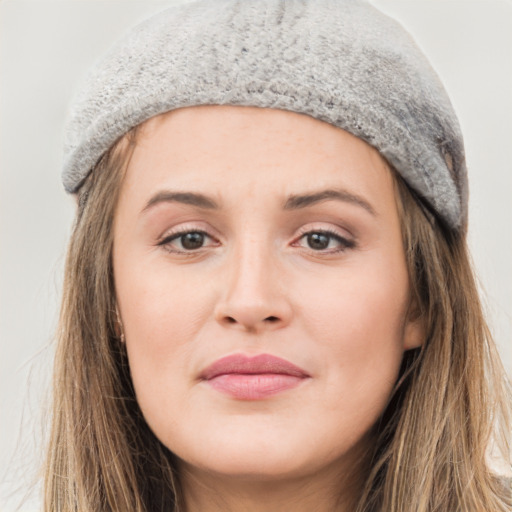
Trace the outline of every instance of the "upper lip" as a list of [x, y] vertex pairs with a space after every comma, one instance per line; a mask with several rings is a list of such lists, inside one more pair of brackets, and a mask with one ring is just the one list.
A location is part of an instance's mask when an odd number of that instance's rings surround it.
[[200, 375], [200, 379], [209, 380], [221, 375], [228, 374], [283, 374], [303, 378], [309, 377], [309, 374], [301, 368], [284, 359], [268, 354], [261, 354], [254, 356], [249, 356], [242, 354], [234, 354], [219, 359], [203, 370]]

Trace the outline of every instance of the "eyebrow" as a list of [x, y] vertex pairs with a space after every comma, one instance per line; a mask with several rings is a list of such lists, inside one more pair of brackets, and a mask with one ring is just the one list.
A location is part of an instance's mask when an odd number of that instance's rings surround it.
[[220, 209], [219, 205], [211, 198], [203, 194], [190, 192], [161, 191], [152, 196], [142, 211], [144, 212], [156, 205], [160, 203], [172, 202], [176, 202], [195, 206], [203, 209], [216, 210]]
[[[361, 207], [374, 216], [378, 216], [371, 204], [360, 196], [342, 189], [326, 189], [315, 192], [306, 194], [290, 195], [286, 200], [284, 204], [283, 209], [288, 211], [302, 209], [317, 203], [329, 200], [336, 200], [356, 205]], [[192, 192], [178, 192], [166, 190], [167, 191], [161, 191], [153, 195], [141, 212], [144, 212], [160, 203], [175, 202], [186, 204], [209, 210], [219, 210], [220, 206], [214, 199], [204, 194]]]
[[360, 196], [342, 189], [326, 189], [314, 193], [299, 195], [291, 195], [286, 201], [284, 208], [286, 210], [295, 210], [307, 207], [314, 204], [329, 200], [336, 200], [360, 206], [374, 216], [378, 215], [370, 203]]

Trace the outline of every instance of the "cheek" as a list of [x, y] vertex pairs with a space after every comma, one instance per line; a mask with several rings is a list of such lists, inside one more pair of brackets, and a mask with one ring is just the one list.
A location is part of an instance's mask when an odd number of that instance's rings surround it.
[[173, 269], [162, 263], [154, 264], [151, 257], [146, 265], [143, 258], [139, 258], [137, 265], [130, 265], [129, 259], [119, 260], [116, 270], [116, 288], [126, 330], [134, 340], [144, 340], [156, 350], [166, 350], [181, 345], [199, 328], [207, 312], [211, 310], [211, 292], [205, 284], [204, 275], [180, 272], [180, 268]]
[[[170, 272], [169, 268], [148, 264], [130, 265], [128, 260], [119, 260], [116, 269], [116, 288], [124, 327], [131, 374], [140, 405], [144, 411], [146, 403], [163, 403], [170, 389], [186, 391], [187, 373], [190, 367], [190, 354], [194, 352], [198, 333], [212, 309], [211, 290], [204, 286], [204, 281], [190, 279], [190, 273], [185, 279], [182, 272]], [[179, 398], [180, 392], [174, 395]]]
[[377, 403], [385, 402], [396, 380], [404, 349], [404, 322], [408, 301], [408, 280], [405, 267], [397, 264], [399, 260], [382, 258], [373, 265], [350, 266], [343, 269], [335, 279], [325, 280], [323, 287], [315, 286], [305, 277], [302, 287], [312, 291], [299, 295], [305, 298], [301, 304], [304, 320], [304, 325], [310, 339], [314, 339], [318, 353], [326, 361], [330, 381], [340, 389], [353, 389], [356, 400], [364, 397], [371, 401], [375, 399]]

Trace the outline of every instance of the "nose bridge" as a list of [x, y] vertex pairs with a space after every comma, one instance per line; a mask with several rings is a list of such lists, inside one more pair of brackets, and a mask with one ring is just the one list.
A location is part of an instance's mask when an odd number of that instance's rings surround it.
[[268, 287], [273, 268], [276, 265], [275, 256], [273, 257], [271, 249], [266, 241], [258, 240], [254, 235], [238, 244], [233, 252], [233, 259], [230, 265], [232, 270], [230, 277], [230, 294], [233, 294], [241, 299], [245, 297], [248, 301], [264, 300], [265, 296], [271, 291]]
[[273, 244], [262, 235], [247, 234], [234, 243], [229, 259], [226, 263], [227, 269], [225, 285], [217, 310], [217, 318], [222, 324], [233, 325], [249, 330], [258, 330], [272, 326], [281, 326], [289, 321], [291, 309], [280, 282], [277, 256], [273, 250]]

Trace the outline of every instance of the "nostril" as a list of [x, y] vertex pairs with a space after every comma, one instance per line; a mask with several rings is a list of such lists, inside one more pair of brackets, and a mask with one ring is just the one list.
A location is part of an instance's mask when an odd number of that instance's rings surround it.
[[225, 326], [239, 326], [250, 331], [258, 330], [266, 325], [269, 329], [272, 325], [272, 328], [282, 324], [282, 317], [273, 315], [269, 316], [245, 314], [245, 315], [241, 313], [240, 315], [228, 316], [230, 315], [222, 315], [218, 320]]

